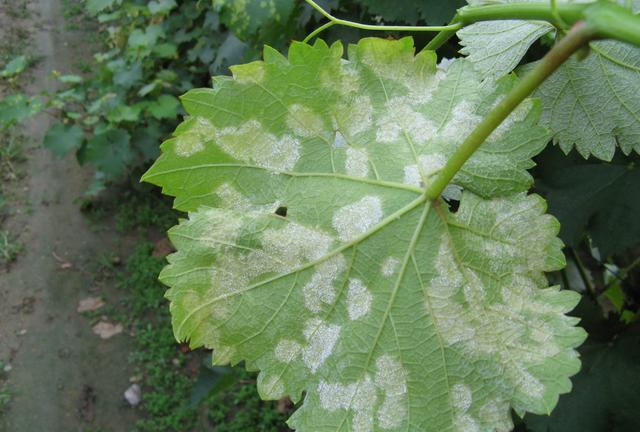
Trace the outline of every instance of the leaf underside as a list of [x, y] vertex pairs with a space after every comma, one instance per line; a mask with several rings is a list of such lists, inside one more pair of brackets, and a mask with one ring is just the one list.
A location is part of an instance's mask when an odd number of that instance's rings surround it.
[[431, 51], [415, 55], [411, 38], [399, 40], [364, 39], [349, 48], [349, 60], [342, 60], [343, 45], [293, 43], [287, 59], [267, 47], [264, 61], [233, 67], [234, 78], [216, 77], [213, 89], [192, 90], [181, 99], [189, 117], [162, 146], [163, 154], [143, 178], [176, 197], [175, 207], [189, 212], [189, 218], [169, 232], [176, 249], [160, 278], [168, 287], [176, 338], [214, 349], [215, 364], [246, 362], [248, 369], [259, 369], [258, 390], [263, 398], [274, 399], [287, 395], [304, 402], [288, 423], [301, 431], [507, 431], [512, 427], [509, 410], [549, 413], [561, 394], [570, 391], [569, 377], [579, 370], [580, 362], [574, 349], [586, 335], [566, 314], [579, 300], [578, 294], [548, 287], [544, 272], [564, 267], [557, 221], [546, 214], [543, 199], [525, 194], [532, 181], [526, 170], [550, 137], [546, 130], [535, 125], [541, 112], [536, 101], [526, 100], [468, 162], [444, 194], [461, 202], [454, 214], [443, 200], [428, 202], [423, 191], [469, 132], [515, 83], [515, 77], [483, 81], [464, 59], [439, 68]]
[[[635, 91], [628, 90], [640, 88], [640, 48], [622, 42], [606, 41], [590, 43], [590, 54], [583, 60], [569, 59], [546, 81], [541, 85], [535, 95], [542, 100], [543, 110], [541, 124], [551, 129], [555, 140], [566, 154], [574, 148], [585, 158], [592, 155], [602, 160], [611, 161], [618, 146], [627, 155], [633, 151], [640, 153], [640, 99]], [[543, 35], [555, 29], [547, 22], [521, 21], [491, 21], [476, 23], [457, 32], [464, 47], [462, 51], [484, 76], [497, 77], [509, 72], [520, 62], [531, 45]], [[634, 0], [632, 4], [634, 12], [640, 11], [640, 0]], [[574, 2], [589, 3], [583, 0]]]

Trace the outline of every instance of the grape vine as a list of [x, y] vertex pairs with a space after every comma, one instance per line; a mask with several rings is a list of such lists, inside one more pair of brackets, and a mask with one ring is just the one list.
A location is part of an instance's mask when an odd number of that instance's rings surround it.
[[[300, 406], [288, 424], [302, 431], [508, 431], [513, 427], [511, 412], [549, 414], [581, 366], [576, 348], [587, 336], [568, 315], [580, 299], [576, 293], [549, 286], [544, 274], [565, 266], [557, 220], [546, 214], [546, 203], [536, 195], [530, 195], [532, 160], [552, 139], [567, 142], [566, 133], [551, 120], [545, 87], [569, 72], [576, 53], [591, 49], [581, 67], [590, 68], [589, 57], [598, 55], [636, 73], [611, 77], [610, 86], [616, 90], [615, 78], [639, 87], [640, 42], [638, 4], [550, 2], [473, 4], [459, 9], [448, 26], [369, 25], [337, 18], [311, 0], [306, 1], [328, 21], [300, 42], [293, 42], [286, 57], [266, 46], [261, 61], [231, 67], [233, 77], [216, 77], [212, 88], [190, 90], [181, 98], [187, 117], [162, 147], [162, 154], [142, 179], [160, 186], [189, 217], [168, 232], [177, 250], [159, 277], [168, 286], [175, 336], [195, 346], [212, 347], [215, 364], [244, 363], [248, 369], [259, 370], [258, 389], [264, 399], [277, 399], [287, 395]], [[416, 54], [412, 38], [393, 40], [364, 38], [346, 50], [340, 41], [329, 45], [316, 37], [335, 25], [375, 31], [439, 32], [423, 51]], [[624, 154], [638, 149], [639, 105], [618, 96], [619, 107], [596, 129], [617, 139]], [[556, 32], [556, 43], [542, 59], [509, 75], [532, 43], [550, 30]], [[438, 61], [435, 51], [457, 32], [469, 57]], [[582, 153], [611, 159], [611, 149], [585, 137], [577, 144]], [[478, 24], [507, 21], [509, 29], [484, 45], [487, 30]], [[590, 106], [573, 127], [589, 122]], [[498, 72], [486, 65], [495, 59]], [[576, 93], [576, 101], [590, 96]], [[264, 7], [278, 8], [273, 0]]]

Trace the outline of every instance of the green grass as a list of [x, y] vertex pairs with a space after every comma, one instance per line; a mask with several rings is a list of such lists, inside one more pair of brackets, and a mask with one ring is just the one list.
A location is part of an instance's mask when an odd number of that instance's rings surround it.
[[7, 380], [7, 374], [4, 369], [5, 367], [5, 362], [0, 359], [0, 415], [3, 414], [10, 403], [11, 402], [12, 394], [8, 385]]
[[0, 264], [6, 265], [14, 261], [22, 249], [22, 245], [12, 240], [8, 232], [0, 229]]
[[166, 197], [159, 195], [156, 188], [151, 189], [145, 185], [141, 185], [134, 189], [125, 191], [119, 198], [120, 203], [116, 211], [116, 227], [119, 232], [126, 232], [138, 228], [155, 227], [163, 231], [167, 230], [177, 222], [178, 215], [176, 211], [172, 210], [170, 200]]
[[163, 265], [163, 259], [152, 257], [153, 246], [149, 243], [142, 243], [137, 246], [127, 263], [121, 286], [127, 291], [128, 300], [125, 305], [135, 332], [136, 351], [130, 354], [130, 361], [135, 365], [138, 374], [142, 376], [144, 417], [136, 424], [139, 431], [182, 431], [187, 430], [196, 424], [194, 412], [189, 406], [189, 393], [193, 380], [181, 370], [186, 360], [174, 338], [172, 333], [168, 308], [163, 299], [165, 289], [157, 280], [157, 276]]
[[135, 351], [130, 354], [130, 361], [135, 365], [136, 373], [142, 377], [144, 417], [135, 425], [140, 432], [211, 430], [217, 432], [277, 432], [289, 430], [283, 425], [289, 413], [282, 414], [277, 411], [275, 402], [261, 402], [256, 390], [254, 374], [239, 370], [234, 376], [236, 382], [225, 390], [207, 396], [198, 404], [191, 404], [193, 392], [204, 363], [209, 356], [204, 350], [188, 351], [175, 341], [171, 326], [168, 304], [164, 297], [165, 287], [157, 281], [157, 276], [164, 264], [164, 259], [152, 257], [153, 245], [143, 241], [136, 248], [128, 260], [122, 276], [121, 286], [126, 292], [127, 300], [123, 303], [135, 334]]

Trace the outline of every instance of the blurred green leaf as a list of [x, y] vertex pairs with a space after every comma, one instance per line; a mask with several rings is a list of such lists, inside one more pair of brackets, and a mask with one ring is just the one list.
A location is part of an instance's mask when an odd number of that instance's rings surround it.
[[79, 159], [81, 163], [88, 163], [94, 166], [100, 171], [105, 174], [106, 180], [112, 180], [117, 179], [124, 174], [128, 165], [131, 161], [133, 156], [130, 146], [130, 137], [129, 133], [121, 129], [110, 129], [102, 133], [95, 135], [87, 141], [86, 145], [79, 154]]
[[638, 389], [640, 385], [640, 328], [636, 326], [630, 328], [622, 335], [612, 340], [599, 342], [589, 341], [580, 349], [583, 363], [582, 371], [572, 379], [573, 383], [573, 391], [561, 397], [558, 405], [550, 416], [538, 416], [528, 414], [525, 418], [526, 425], [532, 432], [628, 432], [640, 430], [640, 393]]
[[166, 119], [173, 119], [177, 117], [178, 109], [180, 104], [177, 98], [173, 96], [169, 95], [162, 95], [154, 102], [150, 103], [147, 109], [151, 113], [153, 117], [159, 120]]
[[549, 147], [539, 156], [536, 184], [538, 191], [547, 198], [550, 212], [561, 221], [560, 237], [569, 245], [575, 248], [587, 234], [591, 236], [603, 259], [640, 243], [640, 159], [636, 156], [625, 157], [619, 156], [609, 164], [595, 159], [585, 160], [574, 152], [566, 157], [557, 147]]
[[87, 0], [86, 7], [87, 10], [90, 15], [96, 15], [104, 10], [120, 4], [122, 0]]
[[80, 148], [84, 140], [84, 131], [80, 126], [74, 125], [67, 125], [60, 123], [58, 123], [49, 128], [44, 138], [43, 143], [44, 147], [52, 151], [57, 157], [63, 157], [72, 150], [76, 150]]
[[38, 97], [29, 97], [23, 94], [12, 94], [0, 100], [0, 128], [7, 127], [24, 120], [38, 113], [44, 108], [44, 101]]
[[84, 80], [81, 76], [77, 75], [63, 75], [58, 77], [58, 80], [63, 83], [70, 83], [75, 84], [80, 83]]
[[150, 1], [147, 6], [151, 14], [155, 15], [160, 14], [166, 14], [168, 13], [177, 6], [175, 0], [156, 0], [154, 1]]
[[0, 77], [7, 78], [15, 76], [21, 73], [25, 70], [29, 63], [27, 57], [22, 55], [13, 59], [5, 66], [3, 70], [0, 71]]

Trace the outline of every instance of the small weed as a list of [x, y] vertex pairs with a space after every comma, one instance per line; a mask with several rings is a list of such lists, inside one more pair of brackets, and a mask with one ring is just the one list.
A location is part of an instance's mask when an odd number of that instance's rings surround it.
[[156, 278], [165, 263], [163, 259], [152, 256], [153, 247], [152, 243], [140, 243], [127, 262], [126, 271], [122, 278], [121, 287], [128, 291], [127, 310], [129, 317], [129, 324], [134, 330], [137, 350], [130, 354], [130, 361], [134, 363], [143, 380], [143, 407], [146, 417], [138, 421], [137, 429], [146, 432], [201, 430], [212, 430], [216, 432], [240, 432], [251, 431], [272, 432], [289, 431], [283, 425], [289, 413], [281, 414], [276, 408], [276, 403], [261, 401], [255, 387], [256, 375], [240, 369], [236, 385], [229, 389], [205, 398], [197, 407], [192, 406], [190, 400], [200, 368], [205, 356], [205, 352], [184, 350], [174, 339], [168, 305], [164, 295], [166, 288]]
[[25, 160], [23, 149], [24, 137], [16, 128], [5, 130], [0, 139], [0, 180], [7, 181], [12, 181], [18, 179], [18, 173], [15, 164]]
[[4, 361], [0, 360], [0, 414], [3, 414], [11, 401], [12, 394], [8, 385], [7, 380], [7, 373], [5, 370], [6, 365]]
[[22, 249], [22, 245], [11, 240], [8, 232], [0, 229], [0, 264], [9, 264], [15, 260]]
[[141, 190], [126, 191], [116, 211], [116, 227], [119, 232], [126, 232], [138, 228], [143, 228], [153, 226], [161, 230], [166, 231], [177, 222], [177, 213], [171, 207], [170, 201], [163, 197], [158, 195], [157, 191]]
[[164, 264], [164, 260], [152, 256], [153, 245], [149, 243], [141, 243], [127, 262], [126, 276], [122, 282], [122, 287], [128, 291], [130, 298], [127, 304], [131, 322], [129, 323], [134, 328], [137, 350], [130, 355], [130, 359], [136, 366], [142, 376], [145, 390], [143, 401], [146, 417], [138, 422], [137, 427], [142, 431], [187, 430], [194, 426], [196, 417], [193, 410], [189, 405], [189, 393], [194, 379], [182, 370], [189, 354], [181, 351], [173, 336], [168, 308], [163, 297], [165, 289], [157, 280], [157, 276]]
[[277, 409], [276, 402], [261, 400], [256, 390], [255, 374], [241, 370], [239, 374], [239, 379], [235, 386], [230, 390], [211, 397], [205, 402], [205, 406], [208, 410], [207, 414], [209, 422], [213, 425], [212, 432], [243, 432], [247, 431], [278, 432], [290, 431], [285, 425], [287, 417], [292, 413], [287, 409], [281, 414]]

